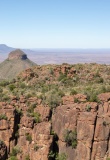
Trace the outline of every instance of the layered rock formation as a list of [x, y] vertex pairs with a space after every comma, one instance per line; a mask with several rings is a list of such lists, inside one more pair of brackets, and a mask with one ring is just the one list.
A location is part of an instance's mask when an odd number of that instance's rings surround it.
[[[59, 142], [58, 140], [59, 147], [59, 151], [61, 152], [65, 152], [68, 156], [68, 160], [73, 160], [71, 159], [77, 160], [81, 159], [82, 160], [106, 160], [107, 157], [110, 157], [110, 108], [109, 101], [110, 97], [110, 93], [107, 93], [99, 95], [100, 103], [100, 104], [95, 103], [97, 102], [82, 102], [78, 104], [76, 103], [72, 104], [68, 104], [68, 102], [62, 106], [58, 107], [52, 119], [53, 121], [53, 128], [59, 137]], [[72, 149], [72, 147], [68, 147], [65, 145], [64, 134], [65, 130], [76, 130], [77, 132], [77, 145], [76, 149]]]
[[[28, 99], [28, 100], [24, 97], [20, 97], [20, 99], [16, 99], [18, 98], [13, 96], [10, 103], [2, 102], [0, 104], [0, 140], [3, 140], [0, 144], [0, 159], [5, 160], [12, 151], [15, 146], [19, 146], [21, 153], [20, 151], [17, 155], [18, 160], [24, 160], [28, 155], [31, 160], [46, 160], [50, 159], [53, 160], [56, 158], [50, 154], [51, 152], [55, 154], [56, 152], [60, 154], [65, 153], [69, 160], [106, 160], [110, 155], [110, 107], [109, 103], [110, 97], [110, 93], [99, 94], [100, 104], [98, 104], [95, 102], [86, 102], [86, 98], [82, 95], [76, 95], [70, 97], [69, 102], [67, 96], [63, 97], [63, 105], [59, 106], [51, 116], [51, 109], [47, 106], [42, 106], [40, 101], [35, 97]], [[75, 147], [67, 144], [65, 141], [65, 137], [64, 135], [66, 130], [71, 131], [76, 131], [77, 135], [77, 143]], [[35, 113], [39, 113], [40, 117], [40, 121], [35, 122], [33, 117], [27, 113], [29, 103], [32, 104], [37, 104], [34, 109]], [[73, 103], [75, 96], [79, 97], [79, 103]], [[58, 135], [56, 140], [53, 135]], [[57, 139], [57, 146], [55, 143]], [[50, 120], [50, 119], [52, 119], [52, 124]]]

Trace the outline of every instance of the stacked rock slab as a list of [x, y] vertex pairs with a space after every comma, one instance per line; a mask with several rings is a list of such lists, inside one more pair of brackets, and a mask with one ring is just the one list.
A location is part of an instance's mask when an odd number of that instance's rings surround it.
[[[58, 150], [59, 154], [64, 153], [68, 156], [67, 160], [107, 160], [107, 157], [110, 157], [110, 93], [99, 94], [100, 103], [92, 102], [86, 102], [86, 96], [79, 94], [72, 96], [64, 96], [62, 100], [64, 105], [57, 107], [53, 114], [51, 118], [51, 109], [47, 106], [43, 106], [41, 102], [37, 97], [32, 97], [26, 100], [26, 97], [22, 96], [19, 98], [15, 96], [11, 98], [11, 102], [0, 102], [0, 114], [6, 116], [1, 116], [0, 121], [0, 160], [6, 160], [12, 151], [13, 147], [19, 146], [21, 151], [17, 156], [18, 160], [24, 160], [28, 155], [30, 158], [30, 160], [49, 160], [49, 154], [51, 150], [55, 147], [51, 145], [53, 145], [54, 141], [52, 133], [51, 135], [52, 130], [57, 134], [58, 138]], [[72, 130], [72, 131], [76, 130], [77, 134], [77, 144], [76, 148], [72, 148], [71, 146], [67, 146], [65, 142], [64, 136], [65, 130]], [[32, 104], [34, 103], [38, 104], [33, 111], [40, 114], [41, 118], [39, 123], [34, 123], [33, 118], [28, 115], [26, 111], [27, 111], [29, 107], [28, 104]], [[74, 99], [76, 96], [80, 103], [74, 103]], [[22, 111], [22, 117], [18, 114], [17, 110]], [[31, 135], [31, 140], [27, 139], [27, 135]], [[88, 105], [91, 108], [88, 111]]]
[[[85, 102], [84, 104], [84, 101], [79, 103], [70, 104], [71, 100], [72, 102], [74, 98], [74, 96], [69, 99], [69, 102], [67, 95], [63, 100], [64, 105], [57, 108], [54, 115], [52, 119], [53, 129], [55, 131], [59, 138], [58, 142], [59, 148], [59, 152], [61, 153], [65, 152], [69, 160], [80, 160], [78, 159], [85, 160], [106, 160], [108, 156], [109, 158], [110, 156], [110, 100], [110, 93], [106, 93], [99, 95], [100, 105], [95, 102]], [[65, 130], [75, 130], [76, 128], [77, 134], [77, 147], [74, 149], [70, 146], [67, 147], [65, 144], [64, 135]], [[87, 111], [87, 106], [91, 107], [91, 111]], [[80, 98], [79, 101], [81, 100]]]

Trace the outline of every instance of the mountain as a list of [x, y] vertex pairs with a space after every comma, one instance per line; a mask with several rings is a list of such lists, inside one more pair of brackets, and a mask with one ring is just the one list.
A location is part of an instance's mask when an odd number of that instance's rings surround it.
[[[21, 50], [19, 49], [17, 49], [9, 53], [8, 58], [1, 63], [0, 66], [0, 80], [5, 79], [11, 79], [15, 78], [17, 74], [18, 74], [22, 71], [26, 69], [31, 67], [32, 66], [36, 65], [35, 63], [28, 59], [26, 54]], [[5, 51], [7, 47], [3, 46], [3, 47]]]
[[9, 47], [8, 46], [4, 44], [0, 44], [0, 53], [8, 53], [14, 50], [15, 50], [15, 48]]
[[[5, 54], [15, 50], [19, 48], [16, 48], [10, 47], [4, 44], [0, 44], [0, 54], [4, 53]], [[36, 51], [28, 49], [20, 49], [23, 51], [27, 54], [36, 53]]]

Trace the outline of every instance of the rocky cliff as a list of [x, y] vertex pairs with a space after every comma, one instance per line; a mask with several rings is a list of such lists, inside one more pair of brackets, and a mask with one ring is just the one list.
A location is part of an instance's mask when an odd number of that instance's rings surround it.
[[[15, 80], [9, 83], [4, 82], [0, 83], [0, 91], [2, 95], [0, 105], [0, 159], [3, 160], [49, 160], [109, 160], [110, 158], [110, 93], [107, 88], [102, 90], [103, 85], [108, 86], [108, 80], [107, 75], [109, 77], [108, 66], [101, 66], [93, 64], [91, 69], [96, 67], [100, 70], [97, 75], [98, 77], [102, 78], [102, 73], [104, 69], [105, 78], [103, 83], [101, 78], [100, 81], [95, 81], [97, 77], [94, 78], [95, 73], [92, 73], [90, 69], [91, 75], [88, 73], [87, 68], [83, 72], [82, 68], [77, 68], [77, 66], [72, 67], [58, 66], [53, 66], [53, 68], [49, 66], [37, 66], [37, 68], [29, 69], [19, 75], [18, 79]], [[84, 91], [79, 84], [79, 78], [82, 86], [82, 84], [92, 88], [92, 92], [87, 88], [85, 94], [80, 92]], [[78, 82], [74, 84], [74, 91], [72, 88], [72, 82], [74, 83], [76, 76]], [[84, 79], [85, 71], [89, 75], [85, 75], [91, 78]], [[69, 76], [70, 77], [74, 76], [74, 78], [69, 78], [71, 81], [67, 81]], [[90, 84], [90, 79], [93, 79], [93, 84]], [[97, 90], [97, 97], [94, 95]], [[67, 74], [66, 80], [65, 79], [65, 74]], [[95, 90], [93, 86], [92, 86], [95, 83]], [[10, 96], [6, 98], [6, 94]], [[69, 94], [70, 88], [72, 90]], [[80, 86], [80, 89], [77, 87]]]
[[[65, 153], [68, 160], [107, 160], [107, 157], [110, 157], [110, 107], [109, 103], [110, 97], [110, 93], [107, 93], [99, 95], [100, 104], [93, 102], [87, 102], [85, 97], [82, 95], [77, 95], [79, 102], [75, 104], [73, 101], [76, 96], [67, 97], [63, 97], [63, 104], [57, 108], [52, 115], [49, 106], [42, 106], [39, 100], [35, 97], [28, 99], [28, 101], [25, 97], [21, 97], [18, 100], [17, 97], [12, 97], [10, 104], [5, 102], [1, 102], [0, 107], [0, 154], [1, 160], [5, 160], [8, 158], [8, 154], [13, 154], [17, 155], [18, 160], [25, 160], [27, 155], [31, 160], [42, 160], [55, 159], [55, 154], [60, 154]], [[38, 105], [33, 107], [36, 115], [29, 114], [28, 107], [29, 102], [32, 105]], [[76, 137], [71, 135], [76, 131]], [[13, 153], [14, 148], [18, 154]]]

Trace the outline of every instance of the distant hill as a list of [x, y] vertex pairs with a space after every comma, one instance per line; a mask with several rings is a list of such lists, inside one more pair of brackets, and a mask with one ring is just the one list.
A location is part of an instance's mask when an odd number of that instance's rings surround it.
[[[5, 44], [0, 44], [0, 54], [4, 53], [2, 54], [8, 54], [8, 53], [17, 49], [19, 48], [16, 48], [10, 47]], [[28, 49], [20, 49], [23, 51], [27, 54], [31, 53], [29, 54], [33, 53], [36, 53], [36, 51]]]
[[[37, 65], [26, 57], [28, 56], [22, 51], [23, 50], [18, 49], [16, 50], [15, 50], [9, 53], [9, 55], [7, 59], [0, 64], [0, 80], [5, 79], [11, 79], [15, 78], [17, 74], [18, 74], [22, 71], [35, 65]], [[5, 46], [4, 47], [5, 49]]]
[[15, 50], [15, 48], [9, 47], [8, 46], [4, 44], [0, 44], [0, 53], [8, 53], [14, 50]]

